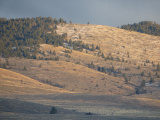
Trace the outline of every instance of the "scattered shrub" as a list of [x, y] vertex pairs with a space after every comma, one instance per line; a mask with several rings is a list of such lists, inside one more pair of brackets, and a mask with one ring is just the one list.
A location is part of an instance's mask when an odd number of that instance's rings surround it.
[[90, 113], [86, 113], [86, 115], [92, 115], [92, 113], [88, 112]]
[[56, 114], [57, 113], [57, 109], [54, 107], [53, 106], [50, 112], [50, 114]]
[[136, 94], [142, 94], [146, 93], [146, 90], [141, 87], [136, 87], [135, 90]]
[[140, 87], [144, 87], [145, 85], [145, 80], [142, 80]]
[[155, 83], [154, 78], [151, 77], [149, 81], [150, 84], [154, 83], [154, 81]]
[[143, 73], [142, 71], [141, 76], [144, 76], [144, 72]]

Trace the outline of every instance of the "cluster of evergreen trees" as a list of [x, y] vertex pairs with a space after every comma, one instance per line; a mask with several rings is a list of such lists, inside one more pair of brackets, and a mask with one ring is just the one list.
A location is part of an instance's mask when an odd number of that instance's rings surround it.
[[[41, 42], [42, 43], [52, 44], [56, 46], [63, 45], [63, 40], [65, 36], [64, 35], [62, 36], [56, 34], [57, 24], [62, 23], [66, 24], [66, 20], [65, 22], [61, 17], [58, 21], [55, 17], [55, 19], [53, 19], [50, 17], [38, 17], [34, 18], [22, 18], [10, 19], [8, 20], [4, 18], [0, 18], [0, 32], [0, 55], [4, 57], [8, 57], [13, 56], [33, 58], [34, 56], [31, 55], [31, 52], [35, 51], [36, 52], [37, 48]], [[33, 48], [34, 45], [34, 50]]]
[[94, 44], [93, 44], [90, 46], [89, 44], [85, 44], [81, 42], [83, 41], [73, 41], [70, 39], [69, 41], [65, 41], [71, 49], [71, 47], [73, 47], [73, 51], [74, 50], [82, 52], [84, 48], [85, 49], [90, 51], [94, 51], [97, 50], [95, 49], [100, 50], [100, 46], [97, 45], [96, 48]]
[[124, 25], [123, 25], [119, 28], [123, 29], [135, 31], [148, 34], [158, 36], [160, 36], [160, 25], [155, 22], [147, 21], [142, 21], [142, 22], [132, 24]]

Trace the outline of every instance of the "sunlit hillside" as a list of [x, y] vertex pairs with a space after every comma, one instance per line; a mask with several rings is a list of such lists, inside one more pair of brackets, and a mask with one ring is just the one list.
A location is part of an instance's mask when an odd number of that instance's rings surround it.
[[68, 35], [68, 39], [73, 39], [71, 40], [75, 41], [79, 40], [85, 43], [93, 44], [98, 45], [101, 47], [101, 51], [105, 52], [106, 57], [109, 53], [116, 57], [118, 56], [122, 59], [123, 58], [126, 60], [131, 61], [134, 63], [141, 64], [148, 60], [152, 61], [156, 63], [160, 62], [159, 54], [160, 48], [160, 37], [140, 33], [121, 29], [107, 26], [97, 25], [92, 25], [74, 24], [67, 24], [63, 25], [59, 25], [58, 28], [57, 32], [58, 34], [67, 33]]

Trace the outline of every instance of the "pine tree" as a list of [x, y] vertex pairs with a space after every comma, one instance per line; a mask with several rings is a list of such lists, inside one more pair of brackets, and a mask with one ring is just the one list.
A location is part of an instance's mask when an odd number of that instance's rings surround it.
[[114, 66], [111, 67], [111, 72], [114, 72]]
[[102, 67], [102, 72], [106, 73], [106, 68], [104, 67]]
[[9, 66], [10, 65], [8, 60], [8, 58], [6, 62], [7, 66]]
[[4, 63], [3, 66], [4, 69], [8, 68], [7, 67], [6, 63]]
[[126, 85], [128, 83], [128, 79], [126, 76], [124, 78], [125, 80]]
[[142, 70], [141, 76], [144, 76], [144, 72]]
[[72, 24], [72, 21], [70, 19], [69, 23]]
[[141, 69], [140, 65], [138, 65], [137, 69]]
[[57, 113], [57, 109], [54, 107], [53, 106], [50, 112], [50, 114], [56, 114]]
[[158, 62], [156, 71], [160, 71], [160, 66]]
[[148, 76], [149, 77], [151, 77], [151, 73], [149, 71]]
[[154, 83], [154, 78], [152, 76], [149, 81], [150, 84]]
[[2, 68], [3, 67], [0, 61], [0, 68]]
[[101, 67], [98, 66], [98, 71], [101, 71]]
[[105, 58], [105, 57], [103, 52], [101, 56], [103, 57], [101, 58]]
[[145, 85], [145, 80], [142, 80], [140, 87], [144, 87]]
[[23, 70], [26, 71], [27, 71], [26, 66], [24, 66]]

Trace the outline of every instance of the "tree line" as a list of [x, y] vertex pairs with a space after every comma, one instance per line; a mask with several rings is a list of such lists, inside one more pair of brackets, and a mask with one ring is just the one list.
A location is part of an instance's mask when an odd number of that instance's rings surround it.
[[119, 28], [133, 31], [141, 32], [139, 33], [145, 33], [151, 35], [160, 36], [160, 25], [155, 22], [149, 21], [142, 21], [142, 22], [131, 24], [123, 25]]
[[[57, 29], [57, 25], [61, 23], [63, 24], [67, 23], [61, 17], [58, 21], [56, 18], [54, 19], [50, 17], [37, 17], [35, 18], [20, 18], [12, 19], [0, 18], [0, 39], [0, 55], [3, 57], [9, 57], [14, 56], [31, 58], [35, 58], [35, 54], [37, 52], [39, 45], [40, 44], [44, 43], [48, 44], [52, 44], [55, 46], [63, 45], [63, 41], [65, 36], [57, 35], [56, 31], [55, 30]], [[34, 53], [32, 56], [31, 52]]]

